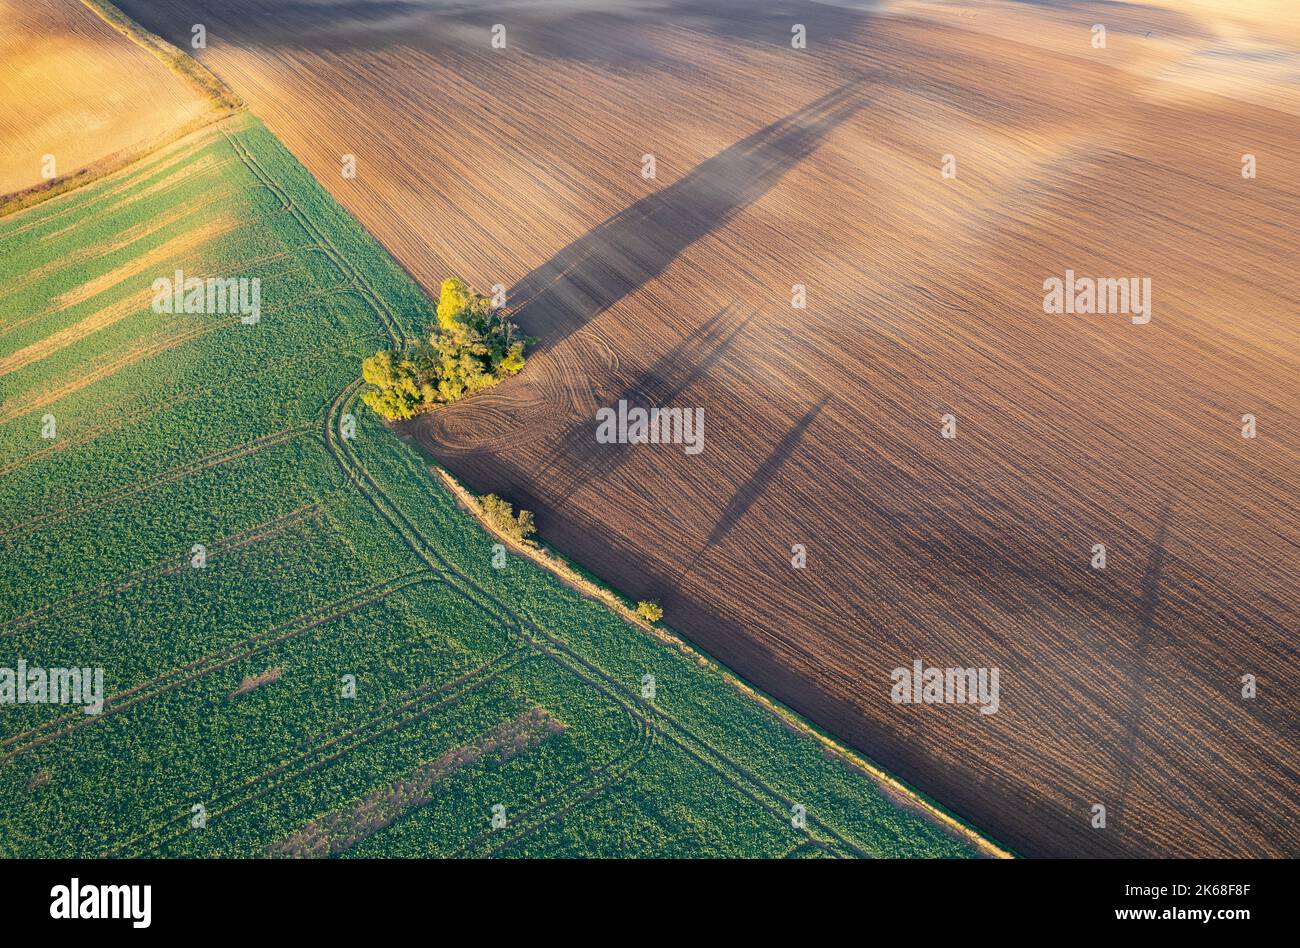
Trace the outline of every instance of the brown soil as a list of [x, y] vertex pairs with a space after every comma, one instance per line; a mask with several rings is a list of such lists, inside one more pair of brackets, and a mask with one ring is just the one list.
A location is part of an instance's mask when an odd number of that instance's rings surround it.
[[[1300, 480], [1297, 239], [1296, 100], [1275, 78], [1298, 54], [1292, 23], [1219, 15], [1214, 3], [1174, 4], [788, 4], [789, 13], [723, 0], [480, 9], [434, 3], [310, 5], [299, 15], [262, 0], [130, 2], [127, 11], [173, 41], [207, 22], [210, 65], [428, 288], [455, 272], [485, 289], [501, 281], [538, 348], [521, 378], [411, 425], [409, 431], [469, 486], [534, 510], [544, 538], [633, 597], [660, 600], [668, 622], [730, 667], [1018, 851], [1032, 855], [1300, 855], [1295, 629], [1300, 628]], [[706, 409], [706, 450], [596, 444], [594, 412], [619, 400]], [[995, 666], [1001, 670], [1001, 710], [892, 704], [889, 671], [918, 659], [935, 666]], [[1152, 320], [1043, 313], [1043, 279], [1077, 275], [1152, 278]], [[807, 25], [809, 49], [790, 49], [791, 23]], [[491, 24], [507, 24], [509, 47], [490, 49]], [[1108, 25], [1107, 49], [1090, 47], [1090, 25]], [[791, 569], [791, 545], [807, 545], [808, 568]], [[944, 413], [958, 417], [957, 440], [939, 437]], [[1107, 569], [1089, 568], [1093, 544], [1107, 545]], [[1260, 696], [1242, 700], [1241, 675], [1257, 676]], [[793, 283], [807, 286], [807, 309], [790, 308]], [[1092, 804], [1107, 806], [1107, 829], [1090, 827]], [[1258, 179], [1241, 178], [1244, 153], [1257, 156]], [[1258, 417], [1259, 437], [1240, 437], [1245, 413]], [[357, 178], [340, 177], [344, 153], [357, 155]], [[656, 155], [657, 179], [640, 176], [644, 153]], [[956, 155], [957, 178], [940, 175], [942, 155]]]

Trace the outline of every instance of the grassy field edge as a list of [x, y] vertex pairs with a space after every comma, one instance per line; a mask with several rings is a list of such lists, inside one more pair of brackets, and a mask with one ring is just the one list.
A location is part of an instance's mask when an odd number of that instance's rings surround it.
[[[763, 692], [664, 624], [652, 624], [637, 614], [630, 600], [612, 587], [596, 581], [585, 571], [551, 548], [517, 540], [502, 532], [485, 517], [479, 499], [442, 466], [430, 462], [430, 469], [456, 498], [463, 508], [473, 515], [483, 529], [518, 554], [551, 573], [575, 591], [602, 604], [628, 624], [708, 666], [739, 692], [802, 733], [820, 743], [826, 750], [869, 778], [891, 799], [924, 815], [951, 833], [967, 841], [986, 857], [1005, 859], [1016, 858], [1013, 852], [894, 776], [864, 756], [846, 747], [832, 736], [787, 706]], [[410, 439], [403, 438], [427, 461], [427, 455]]]

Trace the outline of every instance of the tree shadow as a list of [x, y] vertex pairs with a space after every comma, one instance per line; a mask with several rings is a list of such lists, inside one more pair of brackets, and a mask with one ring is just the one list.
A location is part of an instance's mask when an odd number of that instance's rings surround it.
[[[721, 359], [748, 324], [752, 315], [735, 324], [730, 306], [719, 311], [685, 337], [631, 382], [612, 392], [600, 392], [597, 399], [604, 405], [614, 408], [621, 399], [640, 407], [689, 407], [673, 404], [683, 392], [709, 372]], [[594, 417], [576, 420], [559, 438], [555, 448], [532, 481], [550, 486], [545, 506], [557, 511], [567, 506], [574, 492], [593, 481], [607, 477], [623, 465], [640, 445], [618, 443], [598, 444], [595, 439], [596, 423]], [[665, 450], [682, 450], [674, 446], [664, 446]]]
[[682, 591], [684, 581], [711, 550], [724, 539], [762, 495], [797, 447], [808, 429], [831, 398], [828, 394], [822, 397], [782, 438], [749, 478], [739, 486], [722, 512], [704, 544], [665, 587], [664, 595], [676, 600], [676, 594]]
[[861, 80], [856, 78], [705, 160], [673, 184], [642, 199], [583, 235], [523, 278], [510, 293], [516, 316], [523, 329], [538, 339], [538, 348], [553, 347], [601, 313], [661, 274], [684, 249], [719, 228], [770, 190], [785, 174], [816, 148], [826, 135], [864, 105], [854, 92]]
[[1155, 630], [1155, 613], [1160, 600], [1161, 573], [1165, 557], [1165, 545], [1173, 504], [1172, 498], [1166, 498], [1158, 519], [1150, 557], [1142, 578], [1137, 605], [1137, 628], [1138, 634], [1130, 679], [1128, 708], [1124, 720], [1126, 731], [1119, 759], [1121, 772], [1116, 802], [1114, 823], [1118, 826], [1123, 817], [1137, 764], [1137, 745], [1145, 712], [1145, 692], [1148, 675], [1149, 654], [1152, 636]]
[[765, 491], [772, 480], [790, 457], [817, 416], [830, 400], [829, 394], [824, 396], [811, 408], [804, 415], [780, 441], [744, 484], [739, 487], [722, 513], [706, 541], [702, 554], [723, 540], [726, 536]]

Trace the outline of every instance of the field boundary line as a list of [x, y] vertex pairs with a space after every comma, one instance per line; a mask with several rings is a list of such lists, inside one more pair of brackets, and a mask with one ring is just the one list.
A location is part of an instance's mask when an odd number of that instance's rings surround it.
[[[530, 628], [562, 654], [555, 654], [540, 644], [533, 645], [588, 685], [635, 714], [645, 713], [630, 704], [620, 684], [604, 670], [576, 653], [563, 642], [519, 614], [485, 590], [443, 557], [386, 493], [345, 441], [334, 437], [334, 422], [327, 421], [327, 437], [331, 450], [360, 491], [403, 536], [419, 556], [431, 565], [439, 564], [446, 581], [469, 601], [488, 601], [515, 621], [527, 636]], [[741, 787], [714, 762], [707, 760], [663, 728], [650, 724], [657, 730], [703, 764], [717, 772], [756, 802], [763, 803], [752, 791]], [[786, 798], [746, 768], [734, 766], [734, 771], [768, 797], [788, 806]], [[656, 712], [657, 716], [727, 765], [731, 762], [728, 757], [699, 738], [669, 716]], [[357, 394], [363, 379], [357, 378], [338, 395], [327, 414], [329, 419], [336, 418]], [[841, 836], [837, 829], [824, 820], [817, 820], [824, 832], [849, 849], [862, 853], [862, 849]], [[589, 674], [597, 675], [602, 681], [593, 680]], [[573, 663], [586, 669], [586, 674]], [[392, 510], [391, 517], [384, 507]]]
[[[669, 713], [653, 705], [637, 705], [627, 693], [625, 685], [596, 663], [584, 657], [562, 640], [528, 620], [527, 625], [544, 638], [551, 647], [536, 646], [545, 654], [588, 686], [618, 703], [631, 713], [644, 719], [649, 726], [703, 766], [713, 771], [726, 783], [783, 821], [790, 812], [794, 801], [762, 777], [697, 735]], [[874, 854], [846, 837], [845, 832], [823, 817], [809, 816], [809, 827], [816, 825], [836, 843], [863, 858], [874, 858]], [[805, 828], [804, 834], [812, 839], [812, 828]]]
[[[487, 524], [470, 494], [443, 469], [437, 468], [445, 483], [490, 534], [495, 535], [576, 590], [603, 603], [621, 617], [718, 673], [725, 681], [803, 735], [814, 739], [827, 751], [876, 783], [886, 799], [917, 811], [952, 835], [971, 844], [982, 854], [1008, 858], [1011, 854], [935, 805], [879, 767], [852, 752], [719, 665], [677, 635], [635, 619], [628, 608], [612, 591], [601, 589], [552, 556], [506, 538]], [[336, 436], [335, 421], [358, 392], [363, 380], [356, 378], [337, 395], [326, 416], [326, 443], [349, 478], [411, 547], [432, 568], [436, 562], [444, 574], [490, 600], [497, 600], [445, 559], [382, 488], [349, 446]], [[222, 124], [220, 128], [257, 176], [284, 202], [310, 236], [338, 251], [261, 167], [242, 142], [238, 141]], [[402, 337], [391, 310], [361, 275], [357, 274], [358, 284], [392, 341], [399, 345]], [[532, 628], [563, 652], [613, 684], [607, 673], [572, 653], [566, 645], [504, 605], [496, 603], [527, 629]], [[785, 798], [745, 768], [736, 767], [736, 774], [770, 797], [782, 802]], [[663, 719], [726, 765], [731, 764], [727, 756], [689, 732], [666, 715]], [[845, 846], [859, 849], [819, 819], [824, 829]], [[356, 273], [348, 261], [339, 258], [345, 272]], [[718, 769], [718, 763], [700, 758], [701, 762]], [[683, 748], [697, 758], [699, 753], [683, 744]], [[665, 733], [669, 740], [682, 741]]]
[[887, 799], [901, 798], [907, 806], [924, 814], [952, 834], [971, 844], [984, 855], [996, 858], [1015, 858], [1011, 852], [949, 814], [880, 767], [809, 724], [794, 712], [741, 679], [675, 633], [652, 625], [639, 617], [611, 590], [599, 586], [581, 575], [571, 566], [549, 551], [520, 542], [500, 531], [484, 517], [478, 501], [449, 471], [432, 463], [429, 468], [434, 471], [466, 510], [474, 516], [485, 530], [519, 554], [525, 556], [583, 595], [601, 602], [623, 620], [712, 669], [734, 688], [804, 735], [814, 739], [835, 756], [864, 774], [884, 790]]
[[[622, 685], [606, 671], [578, 654], [562, 641], [519, 614], [485, 590], [443, 557], [406, 517], [352, 451], [351, 447], [331, 439], [331, 450], [336, 451], [340, 464], [355, 466], [366, 483], [357, 482], [360, 490], [380, 510], [382, 500], [405, 525], [423, 551], [415, 551], [441, 564], [446, 581], [470, 602], [487, 600], [518, 623], [524, 634], [531, 629], [548, 642], [558, 654], [534, 641], [534, 646], [586, 684], [622, 706], [634, 715], [645, 714], [643, 710], [631, 704]], [[737, 765], [725, 754], [695, 735], [672, 717], [656, 710], [655, 719], [666, 723], [721, 762], [722, 767], [668, 732], [666, 727], [650, 722], [650, 726], [760, 805], [766, 804], [754, 791], [741, 786], [734, 778], [739, 775], [763, 795], [787, 808], [791, 801], [747, 768]], [[816, 819], [824, 833], [846, 848], [865, 856], [869, 854], [842, 835], [838, 829], [823, 819]], [[361, 379], [355, 379], [336, 399], [330, 411], [331, 418], [355, 397]], [[729, 765], [735, 773], [729, 775], [723, 769]], [[768, 805], [770, 812], [779, 812]]]
[[401, 330], [401, 322], [386, 301], [338, 249], [324, 232], [293, 202], [292, 198], [262, 166], [246, 145], [227, 129], [223, 120], [217, 126], [256, 178], [278, 198], [308, 236], [320, 247], [343, 274], [351, 280], [377, 317], [394, 347], [401, 347], [405, 337]]
[[[68, 267], [102, 259], [129, 249], [135, 244], [146, 241], [160, 232], [181, 222], [229, 196], [218, 192], [216, 195], [205, 195], [201, 201], [180, 204], [165, 215], [124, 229], [116, 234], [113, 241], [106, 246], [88, 245], [70, 253], [47, 261], [29, 271], [0, 290], [0, 300], [6, 300], [22, 292], [32, 285], [59, 274]], [[6, 334], [29, 319], [13, 323], [5, 323], [0, 333]], [[81, 218], [72, 226], [77, 226], [89, 218]]]
[[[44, 224], [60, 220], [69, 214], [79, 211], [88, 219], [95, 219], [100, 212], [86, 213], [103, 202], [109, 201], [140, 183], [133, 178], [139, 172], [142, 180], [167, 170], [218, 140], [216, 125], [212, 123], [189, 133], [176, 140], [160, 146], [155, 151], [104, 175], [100, 180], [112, 185], [81, 203], [70, 203], [41, 217], [25, 221], [0, 233], [0, 243], [15, 238]], [[38, 242], [47, 241], [77, 226], [75, 222], [43, 234], [36, 238]], [[0, 225], [8, 223], [0, 213]], [[16, 218], [20, 215], [15, 212], [9, 217]], [[97, 183], [89, 180], [87, 184]], [[156, 155], [157, 161], [151, 161]], [[205, 143], [207, 137], [212, 139]]]
[[156, 58], [211, 103], [214, 107], [235, 110], [248, 108], [241, 98], [217, 75], [198, 60], [146, 28], [108, 0], [81, 0], [82, 4], [111, 28]]

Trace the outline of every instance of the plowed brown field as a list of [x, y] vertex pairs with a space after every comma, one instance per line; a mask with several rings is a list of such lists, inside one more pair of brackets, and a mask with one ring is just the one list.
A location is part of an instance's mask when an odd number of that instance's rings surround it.
[[[733, 668], [1018, 851], [1032, 855], [1300, 855], [1300, 795], [1296, 632], [1300, 625], [1300, 222], [1296, 25], [1289, 4], [908, 4], [574, 3], [491, 8], [433, 3], [130, 2], [126, 11], [173, 41], [206, 23], [210, 65], [427, 287], [456, 272], [484, 289], [500, 281], [540, 346], [521, 377], [408, 428], [460, 478], [534, 509], [544, 538], [629, 594], [661, 600], [668, 621]], [[594, 412], [618, 402], [705, 408], [706, 449], [695, 457], [674, 446], [597, 445]], [[917, 659], [934, 666], [997, 666], [1001, 709], [891, 703], [889, 671]], [[1136, 326], [1127, 315], [1045, 315], [1042, 281], [1070, 269], [1082, 276], [1151, 278], [1151, 322]], [[807, 26], [808, 49], [790, 48], [791, 24]], [[507, 49], [490, 48], [492, 24], [507, 26]], [[357, 155], [356, 179], [340, 176], [340, 155]], [[791, 285], [807, 286], [807, 309], [791, 308]], [[1107, 25], [1107, 48], [1090, 46], [1092, 24]], [[1257, 676], [1259, 696], [1243, 700], [1240, 678]], [[1242, 415], [1257, 416], [1258, 438], [1241, 437]], [[807, 546], [807, 568], [791, 568], [792, 545]], [[939, 436], [946, 413], [957, 416], [957, 439]], [[1258, 178], [1242, 178], [1242, 155], [1256, 156]], [[1108, 550], [1105, 570], [1089, 567], [1096, 543]], [[1106, 829], [1091, 826], [1093, 804], [1107, 807]], [[657, 179], [640, 175], [646, 153], [656, 156]], [[956, 156], [957, 178], [942, 177], [943, 155]]]

